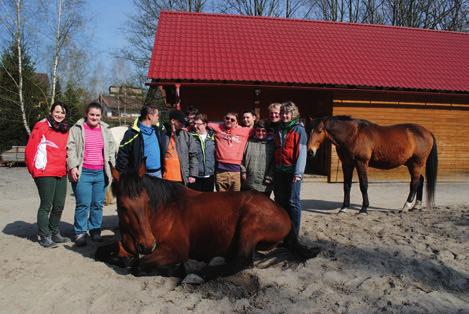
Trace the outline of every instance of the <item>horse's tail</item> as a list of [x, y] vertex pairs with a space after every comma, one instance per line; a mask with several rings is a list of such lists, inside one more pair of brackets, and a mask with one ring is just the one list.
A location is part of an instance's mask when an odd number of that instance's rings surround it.
[[426, 170], [425, 174], [426, 178], [426, 197], [427, 207], [431, 210], [434, 206], [434, 198], [437, 179], [438, 161], [438, 157], [436, 139], [432, 133], [433, 143], [432, 149], [427, 159], [426, 164]]
[[300, 243], [297, 236], [294, 231], [293, 226], [292, 227], [289, 233], [284, 240], [284, 244], [287, 249], [296, 256], [303, 262], [307, 260], [308, 259], [316, 257], [320, 252], [321, 248], [317, 247], [309, 248], [305, 246]]

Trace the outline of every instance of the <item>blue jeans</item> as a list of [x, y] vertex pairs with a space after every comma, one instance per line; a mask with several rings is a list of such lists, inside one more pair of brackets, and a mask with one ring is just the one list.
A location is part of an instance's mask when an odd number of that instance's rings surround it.
[[76, 204], [74, 220], [74, 226], [75, 234], [78, 235], [83, 234], [90, 230], [93, 231], [98, 231], [101, 229], [103, 213], [103, 204], [105, 196], [105, 176], [103, 170], [92, 170], [83, 168], [81, 174], [77, 183], [72, 183], [72, 188], [74, 192], [76, 200]]
[[300, 198], [301, 184], [301, 180], [294, 183], [292, 182], [293, 178], [293, 174], [284, 173], [280, 173], [276, 172], [274, 180], [274, 193], [275, 201], [285, 209], [288, 213], [290, 217], [293, 227], [295, 234], [298, 235], [299, 233], [301, 221], [301, 203]]

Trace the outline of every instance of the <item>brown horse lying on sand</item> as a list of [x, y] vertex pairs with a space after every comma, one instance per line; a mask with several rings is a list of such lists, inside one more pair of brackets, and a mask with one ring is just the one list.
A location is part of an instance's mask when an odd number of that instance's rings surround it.
[[427, 206], [430, 210], [434, 205], [434, 196], [437, 177], [438, 159], [436, 141], [432, 133], [420, 125], [414, 124], [400, 124], [388, 126], [381, 126], [365, 120], [353, 119], [349, 116], [334, 116], [315, 120], [308, 141], [308, 150], [314, 153], [325, 139], [329, 140], [335, 145], [338, 156], [341, 160], [344, 178], [344, 200], [340, 212], [345, 211], [350, 205], [350, 193], [354, 168], [357, 169], [363, 201], [360, 213], [366, 213], [369, 205], [367, 189], [368, 185], [367, 168], [371, 167], [381, 169], [391, 169], [403, 165], [407, 166], [411, 177], [410, 190], [407, 200], [401, 211], [407, 211], [413, 209], [421, 209], [422, 201], [424, 180], [423, 173], [425, 168]]
[[258, 248], [268, 249], [282, 243], [293, 253], [303, 260], [316, 256], [320, 249], [308, 249], [300, 244], [292, 229], [291, 221], [286, 211], [263, 194], [258, 192], [230, 192], [208, 193], [199, 192], [186, 188], [180, 184], [145, 175], [146, 170], [143, 164], [136, 173], [120, 174], [113, 168], [113, 191], [117, 198], [117, 203], [121, 240], [116, 243], [98, 248], [94, 257], [98, 260], [121, 266], [131, 266], [132, 273], [136, 275], [152, 272], [162, 275], [182, 277], [186, 275], [181, 264], [190, 259], [208, 261], [217, 256], [225, 257], [227, 263], [223, 265], [207, 266], [195, 273], [199, 279], [208, 280], [221, 276], [227, 276], [235, 273], [252, 264], [254, 251]]

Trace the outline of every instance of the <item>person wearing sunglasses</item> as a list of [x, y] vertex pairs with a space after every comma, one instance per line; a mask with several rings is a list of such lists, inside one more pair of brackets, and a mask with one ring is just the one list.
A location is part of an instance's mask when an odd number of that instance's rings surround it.
[[217, 167], [216, 172], [215, 186], [217, 191], [241, 191], [241, 177], [240, 173], [242, 160], [245, 147], [249, 137], [252, 132], [252, 128], [244, 128], [238, 125], [238, 113], [230, 112], [225, 115], [223, 123], [209, 123], [209, 127], [213, 130], [215, 135]]
[[275, 145], [271, 136], [266, 128], [267, 123], [263, 120], [259, 120], [254, 126], [255, 132], [250, 138], [245, 149], [243, 160], [241, 167], [241, 172], [243, 189], [250, 190], [256, 190], [270, 197], [273, 188], [272, 184], [273, 182], [274, 158]]
[[275, 201], [287, 210], [292, 221], [295, 233], [298, 235], [300, 227], [301, 213], [301, 203], [300, 198], [301, 184], [306, 164], [307, 152], [307, 135], [304, 127], [300, 121], [300, 114], [298, 108], [293, 102], [289, 101], [282, 104], [280, 110], [281, 118], [281, 122], [276, 132], [274, 137], [276, 149], [274, 154], [275, 158], [275, 172], [274, 191]]

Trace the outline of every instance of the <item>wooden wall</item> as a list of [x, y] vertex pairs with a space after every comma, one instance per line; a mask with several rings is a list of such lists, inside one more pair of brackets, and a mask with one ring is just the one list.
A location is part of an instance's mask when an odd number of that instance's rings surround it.
[[[428, 103], [414, 102], [369, 101], [345, 100], [333, 99], [333, 115], [351, 115], [355, 118], [366, 119], [378, 124], [388, 125], [399, 123], [418, 123], [425, 127], [433, 133], [437, 139], [439, 163], [438, 179], [444, 181], [456, 181], [469, 179], [469, 104]], [[410, 178], [405, 165], [392, 170], [379, 170], [370, 168], [369, 175], [369, 181], [408, 181]], [[333, 147], [331, 155], [330, 182], [343, 181], [343, 178], [340, 161]], [[358, 180], [356, 172], [354, 172], [354, 181]]]

